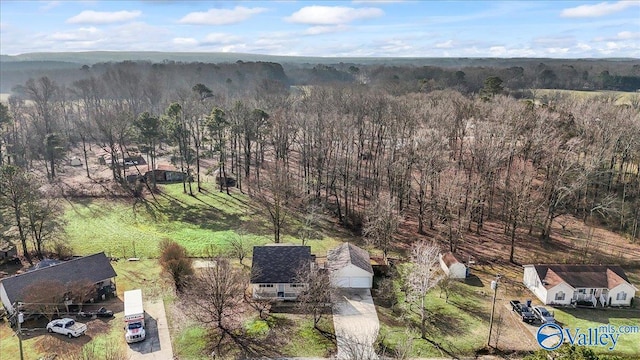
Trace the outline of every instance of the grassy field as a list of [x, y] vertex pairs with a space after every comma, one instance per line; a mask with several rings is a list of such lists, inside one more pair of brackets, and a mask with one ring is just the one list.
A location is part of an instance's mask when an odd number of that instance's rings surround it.
[[616, 105], [631, 104], [633, 97], [637, 98], [640, 97], [640, 93], [636, 92], [608, 91], [590, 91], [568, 90], [546, 89], [538, 89], [536, 92], [536, 97], [539, 98], [544, 96], [551, 97], [558, 95], [561, 96], [568, 96], [583, 99], [587, 99], [606, 96], [616, 98]]
[[[183, 194], [181, 184], [162, 186], [163, 193], [156, 196], [157, 202], [150, 197], [144, 202], [85, 199], [69, 202], [64, 217], [67, 223], [65, 230], [69, 244], [77, 255], [85, 255], [103, 251], [109, 256], [120, 258], [138, 257], [143, 258], [154, 258], [158, 256], [158, 244], [164, 239], [170, 239], [184, 246], [192, 257], [202, 257], [224, 253], [227, 249], [226, 240], [242, 230], [247, 241], [254, 245], [260, 245], [272, 242], [270, 226], [264, 214], [258, 209], [252, 206], [246, 195], [235, 193], [230, 196], [216, 191], [206, 192], [193, 197]], [[322, 257], [327, 250], [340, 244], [341, 240], [326, 235], [322, 240], [309, 241], [312, 251]], [[299, 243], [298, 239], [286, 230], [294, 228], [295, 220], [291, 219], [285, 229], [281, 242]]]
[[490, 312], [490, 291], [485, 284], [480, 287], [459, 282], [453, 282], [448, 302], [438, 289], [434, 289], [427, 294], [426, 299], [429, 316], [427, 327], [427, 337], [429, 341], [420, 339], [419, 325], [419, 315], [410, 311], [410, 304], [406, 302], [404, 293], [399, 290], [399, 283], [395, 284], [396, 294], [398, 301], [397, 309], [403, 309], [404, 316], [400, 316], [399, 312], [383, 306], [377, 306], [381, 328], [378, 340], [388, 351], [392, 352], [409, 338], [413, 339], [413, 349], [409, 357], [440, 357], [444, 355], [434, 344], [438, 344], [442, 349], [457, 355], [471, 355], [478, 349], [482, 348], [486, 342]]

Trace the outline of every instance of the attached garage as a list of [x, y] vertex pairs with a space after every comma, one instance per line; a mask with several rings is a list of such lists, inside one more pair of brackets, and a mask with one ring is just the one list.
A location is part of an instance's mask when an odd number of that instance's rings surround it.
[[343, 288], [372, 288], [373, 273], [368, 252], [367, 251], [349, 243], [345, 243], [339, 247], [328, 251], [327, 258], [327, 267], [330, 272], [331, 281], [333, 286]]

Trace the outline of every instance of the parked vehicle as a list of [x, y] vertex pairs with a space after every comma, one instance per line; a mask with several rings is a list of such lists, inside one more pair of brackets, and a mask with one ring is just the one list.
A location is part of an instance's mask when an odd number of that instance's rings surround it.
[[517, 313], [521, 316], [522, 321], [529, 323], [531, 323], [535, 321], [536, 317], [534, 313], [533, 312], [532, 308], [528, 307], [525, 303], [522, 303], [518, 300], [511, 300], [510, 303], [511, 306], [513, 311]]
[[533, 307], [533, 312], [535, 316], [540, 322], [545, 323], [555, 323], [555, 319], [553, 315], [545, 308], [541, 306], [535, 306], [537, 307]]
[[56, 333], [64, 335], [70, 338], [74, 337], [78, 337], [86, 333], [87, 327], [85, 324], [78, 323], [74, 320], [70, 318], [63, 318], [61, 319], [57, 319], [52, 321], [47, 324], [46, 328], [49, 333]]
[[107, 309], [103, 307], [102, 307], [96, 311], [82, 311], [78, 312], [78, 316], [80, 317], [89, 318], [93, 318], [94, 316], [100, 318], [110, 318], [114, 316], [113, 311]]
[[125, 340], [129, 343], [143, 341], [146, 337], [143, 305], [142, 298], [142, 293], [140, 289], [135, 290], [125, 291], [124, 296], [124, 306], [125, 336]]

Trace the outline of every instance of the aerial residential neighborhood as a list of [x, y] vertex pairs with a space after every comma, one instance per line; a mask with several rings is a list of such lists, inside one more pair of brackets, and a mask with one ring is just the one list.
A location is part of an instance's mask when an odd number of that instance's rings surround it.
[[639, 1], [458, 1], [27, 1], [0, 1], [0, 360], [132, 360], [283, 359], [335, 360], [412, 359], [636, 360], [640, 358], [640, 94]]

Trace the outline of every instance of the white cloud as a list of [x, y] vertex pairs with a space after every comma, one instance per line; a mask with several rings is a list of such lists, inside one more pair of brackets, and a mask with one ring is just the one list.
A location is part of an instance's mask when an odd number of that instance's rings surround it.
[[193, 12], [186, 15], [178, 21], [178, 23], [196, 25], [225, 25], [237, 23], [244, 21], [250, 18], [254, 15], [267, 11], [267, 8], [250, 8], [239, 6], [232, 9], [210, 9], [205, 12]]
[[640, 39], [640, 32], [622, 31], [617, 34], [617, 38], [622, 40], [639, 39]]
[[49, 1], [40, 7], [41, 12], [42, 11], [47, 11], [56, 7], [60, 5], [61, 3], [61, 1]]
[[141, 11], [127, 11], [105, 12], [101, 12], [89, 10], [85, 10], [79, 14], [66, 20], [67, 23], [78, 24], [86, 23], [87, 24], [105, 24], [125, 22], [132, 20], [138, 17], [142, 14]]
[[437, 48], [441, 48], [445, 49], [452, 48], [453, 46], [453, 40], [447, 40], [447, 41], [440, 43], [436, 43], [435, 46]]
[[548, 54], [555, 55], [565, 55], [569, 52], [569, 48], [566, 48], [554, 47], [552, 48], [547, 48], [545, 49]]
[[101, 31], [94, 27], [89, 27], [87, 28], [80, 28], [75, 30], [60, 32], [56, 32], [47, 36], [47, 39], [57, 41], [73, 42], [80, 41], [86, 41], [94, 39], [100, 35]]
[[590, 45], [582, 43], [579, 43], [575, 46], [579, 49], [583, 51], [588, 51], [592, 49], [592, 47]]
[[625, 10], [632, 7], [640, 6], [640, 1], [633, 0], [631, 1], [619, 1], [614, 3], [604, 2], [592, 5], [581, 5], [576, 7], [564, 9], [561, 13], [561, 17], [574, 17], [578, 18], [585, 17], [599, 17], [604, 16]]
[[552, 48], [557, 47], [565, 47], [573, 45], [575, 42], [575, 38], [572, 36], [560, 36], [558, 37], [540, 37], [533, 39], [533, 43], [541, 47], [548, 47]]
[[341, 32], [346, 31], [349, 27], [344, 25], [328, 26], [323, 26], [319, 25], [321, 26], [314, 26], [310, 27], [303, 32], [303, 34], [308, 35], [316, 35], [330, 33]]
[[183, 46], [195, 46], [199, 45], [197, 40], [193, 38], [178, 37], [172, 39], [172, 43], [176, 45]]
[[202, 43], [205, 44], [228, 44], [236, 42], [240, 42], [241, 38], [232, 34], [224, 33], [211, 33], [206, 35]]
[[376, 8], [355, 8], [339, 6], [308, 6], [302, 8], [285, 19], [288, 21], [302, 24], [317, 25], [333, 25], [346, 24], [356, 20], [373, 18], [383, 16], [384, 12], [380, 9]]

